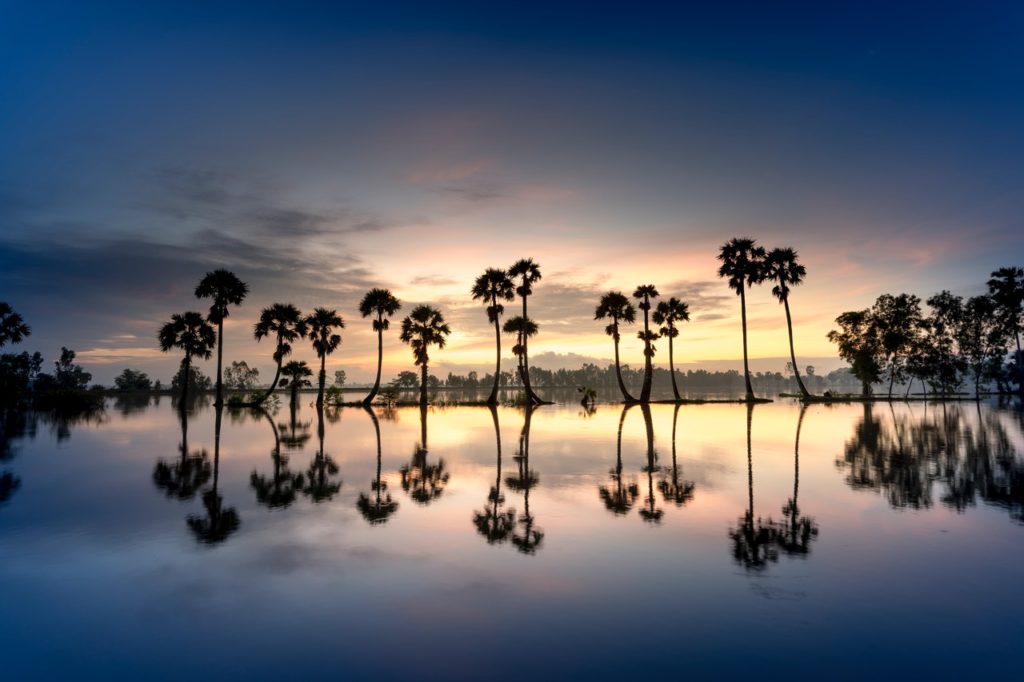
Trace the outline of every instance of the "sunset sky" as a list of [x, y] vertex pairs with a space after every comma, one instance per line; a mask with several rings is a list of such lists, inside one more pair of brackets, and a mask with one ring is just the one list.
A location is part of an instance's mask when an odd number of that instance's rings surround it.
[[[49, 361], [68, 345], [101, 383], [129, 365], [168, 381], [180, 358], [158, 352], [155, 330], [172, 312], [207, 309], [191, 292], [204, 271], [226, 266], [250, 284], [251, 295], [226, 329], [226, 360], [244, 359], [270, 374], [272, 346], [253, 342], [251, 328], [261, 307], [276, 301], [337, 308], [347, 321], [342, 349], [328, 361], [358, 382], [372, 377], [377, 339], [355, 306], [368, 287], [387, 286], [410, 308], [421, 301], [440, 306], [455, 330], [447, 349], [434, 355], [434, 374], [493, 367], [493, 330], [468, 288], [482, 269], [533, 256], [544, 272], [529, 309], [542, 328], [530, 351], [536, 364], [548, 367], [609, 361], [613, 346], [592, 313], [601, 292], [649, 283], [689, 302], [694, 318], [679, 338], [677, 357], [684, 368], [740, 366], [739, 301], [716, 276], [718, 246], [731, 236], [753, 236], [766, 246], [796, 247], [808, 270], [807, 282], [791, 296], [801, 364], [839, 367], [825, 335], [837, 313], [868, 305], [882, 292], [976, 294], [995, 267], [1024, 264], [1024, 6], [1013, 3], [855, 3], [846, 11], [830, 3], [715, 3], [716, 10], [662, 9], [633, 4], [361, 3], [109, 3], [0, 3], [0, 294], [33, 326], [33, 336], [15, 350], [41, 350]], [[784, 312], [764, 286], [749, 296], [751, 348], [755, 369], [782, 370], [787, 352]], [[385, 379], [413, 365], [395, 330], [387, 339]], [[626, 362], [642, 363], [641, 343], [630, 334], [622, 346]], [[295, 357], [313, 362], [314, 352], [303, 342]], [[668, 362], [663, 341], [656, 360]]]

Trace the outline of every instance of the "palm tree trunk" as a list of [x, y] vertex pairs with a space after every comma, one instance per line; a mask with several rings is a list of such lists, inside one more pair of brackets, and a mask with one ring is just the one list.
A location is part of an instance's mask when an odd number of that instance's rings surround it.
[[750, 376], [748, 357], [747, 338], [747, 323], [745, 305], [745, 285], [741, 281], [740, 286], [742, 332], [744, 367], [744, 372], [746, 395], [746, 399], [751, 402], [754, 398]]
[[325, 364], [326, 353], [321, 356], [321, 366], [319, 374], [319, 385], [318, 396], [316, 404], [318, 409], [322, 409], [324, 402], [324, 396], [326, 375]]
[[[529, 373], [528, 350], [528, 337], [524, 333], [522, 344], [523, 372], [524, 384], [528, 399], [533, 402], [538, 403], [543, 402], [539, 396], [533, 391], [530, 381]], [[527, 312], [527, 296], [523, 295], [522, 298], [523, 303], [522, 308], [524, 321], [529, 319]]]
[[892, 395], [893, 388], [896, 368], [895, 367], [896, 360], [894, 355], [893, 359], [890, 363], [890, 381], [888, 393], [890, 400]]
[[809, 393], [802, 381], [799, 371], [795, 356], [794, 342], [791, 315], [787, 295], [783, 299], [784, 307], [786, 315], [790, 349], [792, 362], [797, 383], [802, 396], [808, 397]]
[[501, 360], [501, 331], [498, 317], [495, 315], [496, 353], [496, 367], [493, 384], [490, 396], [487, 400], [487, 404], [492, 406], [497, 404], [497, 398], [499, 387]]
[[1018, 380], [1018, 391], [1023, 398], [1024, 396], [1024, 355], [1022, 357], [1019, 330], [1015, 329], [1015, 336], [1017, 351], [1016, 360]]
[[620, 366], [619, 349], [619, 335], [617, 329], [617, 321], [616, 323], [616, 331], [614, 336], [615, 360], [616, 375], [619, 387], [623, 395], [625, 401], [629, 403], [636, 402], [636, 400], [628, 391], [622, 378]]
[[183, 370], [183, 380], [181, 402], [181, 409], [183, 410], [187, 409], [187, 404], [191, 371], [191, 357], [189, 353], [186, 353], [182, 366]]
[[259, 399], [258, 403], [262, 403], [269, 399], [274, 391], [280, 378], [281, 369], [282, 369], [283, 356], [280, 356], [280, 342], [279, 340], [278, 351], [279, 356], [277, 361], [276, 370], [274, 378], [265, 394]]
[[752, 417], [754, 405], [750, 404], [747, 408], [746, 439], [748, 466], [748, 520], [752, 525], [754, 516], [753, 472], [752, 465]]
[[[383, 345], [382, 338], [383, 330], [378, 323], [378, 366], [374, 385], [369, 395], [363, 401], [365, 406], [369, 406], [379, 392], [382, 369], [382, 359]], [[378, 322], [382, 323], [382, 318], [378, 315]]]
[[217, 343], [218, 341], [217, 362], [217, 371], [216, 392], [215, 405], [219, 406], [223, 404], [222, 384], [222, 367], [223, 345], [223, 318], [218, 322]]
[[424, 402], [420, 407], [421, 442], [423, 451], [426, 452], [428, 448], [427, 439], [427, 406]]
[[[653, 371], [651, 353], [651, 342], [649, 336], [649, 310], [645, 308], [644, 313], [644, 347], [645, 361], [644, 380], [642, 386], [640, 400], [643, 403], [649, 403], [653, 380]], [[649, 308], [649, 301], [645, 300], [647, 304]]]
[[673, 343], [673, 337], [669, 336], [669, 356], [670, 374], [674, 397], [677, 403], [682, 400], [678, 390], [675, 373], [674, 366]]
[[427, 391], [428, 369], [427, 363], [425, 361], [421, 367], [421, 393], [420, 402], [422, 407], [427, 406]]

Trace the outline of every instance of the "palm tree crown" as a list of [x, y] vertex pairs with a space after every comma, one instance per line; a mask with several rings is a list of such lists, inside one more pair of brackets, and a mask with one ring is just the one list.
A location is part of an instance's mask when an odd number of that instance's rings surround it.
[[652, 316], [653, 323], [660, 325], [659, 333], [665, 338], [675, 338], [679, 336], [678, 322], [685, 322], [690, 320], [690, 314], [688, 304], [675, 297], [671, 297], [666, 301], [659, 302]]
[[410, 345], [413, 351], [416, 365], [425, 365], [429, 360], [428, 352], [431, 345], [435, 345], [440, 349], [445, 347], [447, 336], [451, 334], [451, 330], [440, 311], [428, 305], [419, 305], [402, 322], [400, 340]]
[[503, 331], [508, 334], [515, 334], [517, 337], [517, 342], [512, 349], [513, 354], [521, 357], [523, 350], [522, 346], [525, 339], [535, 336], [539, 330], [537, 323], [530, 319], [519, 316], [515, 316], [507, 319], [503, 325]]
[[520, 279], [520, 283], [515, 292], [520, 296], [525, 297], [533, 294], [532, 285], [542, 278], [539, 265], [531, 258], [517, 260], [508, 270], [508, 276]]
[[18, 343], [31, 334], [31, 329], [29, 325], [25, 324], [21, 315], [14, 311], [8, 303], [4, 302], [0, 302], [0, 348], [9, 343]]
[[308, 330], [308, 334], [317, 355], [321, 359], [337, 350], [342, 341], [341, 335], [333, 332], [345, 328], [345, 322], [336, 310], [319, 307], [303, 319]]
[[504, 311], [504, 307], [499, 301], [503, 300], [510, 301], [514, 299], [516, 294], [515, 285], [505, 270], [494, 268], [488, 268], [484, 273], [477, 277], [471, 290], [472, 298], [476, 300], [482, 300], [487, 306], [488, 321], [495, 323]]
[[220, 324], [229, 314], [229, 305], [240, 305], [248, 293], [248, 286], [233, 273], [222, 268], [206, 273], [195, 289], [195, 297], [212, 299], [208, 317], [209, 321], [214, 324]]
[[634, 323], [636, 310], [630, 301], [623, 293], [616, 291], [611, 291], [603, 294], [595, 311], [595, 320], [610, 318], [613, 322], [607, 326], [605, 330], [608, 335], [613, 337], [615, 341], [620, 341], [618, 322]]
[[254, 335], [257, 341], [272, 335], [277, 337], [278, 344], [274, 354], [275, 361], [279, 362], [289, 355], [292, 350], [291, 343], [306, 336], [307, 332], [306, 322], [298, 308], [291, 304], [276, 303], [262, 310], [259, 321], [254, 325]]
[[170, 321], [164, 324], [158, 332], [158, 339], [161, 350], [167, 352], [174, 348], [178, 348], [184, 352], [187, 358], [198, 357], [206, 360], [211, 357], [216, 338], [213, 328], [199, 312], [190, 311], [182, 314], [173, 314]]
[[764, 266], [763, 275], [764, 279], [776, 282], [772, 289], [772, 294], [781, 302], [787, 298], [790, 288], [801, 284], [806, 276], [806, 268], [797, 261], [797, 252], [791, 248], [776, 248], [768, 252], [764, 259]]
[[733, 238], [721, 247], [718, 257], [722, 264], [719, 269], [719, 277], [727, 279], [729, 285], [738, 295], [745, 285], [754, 285], [763, 282], [763, 273], [762, 262], [766, 255], [765, 249], [757, 244], [755, 240], [748, 238]]
[[374, 331], [386, 331], [389, 327], [389, 317], [393, 316], [401, 307], [401, 303], [388, 289], [374, 288], [365, 294], [359, 306], [360, 315], [364, 318], [374, 315], [373, 326]]

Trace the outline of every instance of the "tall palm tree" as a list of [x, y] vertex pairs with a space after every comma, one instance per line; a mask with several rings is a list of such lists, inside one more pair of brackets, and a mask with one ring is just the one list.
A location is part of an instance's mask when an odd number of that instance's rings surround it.
[[1001, 318], [1008, 332], [1012, 332], [1015, 340], [1016, 348], [1015, 365], [1018, 375], [1017, 380], [1019, 393], [1024, 397], [1024, 356], [1021, 351], [1020, 333], [1024, 322], [1024, 277], [1024, 268], [1016, 267], [1005, 267], [992, 272], [987, 284], [990, 295], [996, 303]]
[[677, 325], [680, 322], [688, 322], [690, 318], [688, 304], [672, 296], [668, 301], [659, 302], [652, 317], [654, 323], [660, 325], [659, 331], [661, 336], [668, 338], [669, 342], [669, 361], [670, 373], [674, 397], [677, 402], [682, 400], [678, 389], [674, 367], [674, 340], [679, 334], [679, 329]]
[[341, 345], [342, 337], [334, 331], [345, 328], [344, 319], [335, 310], [318, 307], [304, 319], [314, 349], [321, 362], [318, 379], [318, 395], [316, 403], [319, 409], [323, 407], [326, 378], [325, 360], [327, 355], [331, 354]]
[[644, 328], [642, 332], [638, 332], [638, 336], [644, 343], [645, 368], [644, 377], [640, 398], [640, 402], [649, 404], [653, 381], [653, 371], [652, 360], [656, 350], [653, 343], [658, 338], [657, 334], [650, 331], [649, 316], [651, 308], [651, 299], [660, 295], [654, 285], [649, 284], [638, 286], [632, 295], [639, 301], [637, 307], [644, 312]]
[[516, 519], [514, 510], [501, 510], [506, 500], [501, 488], [502, 480], [501, 473], [502, 455], [500, 429], [497, 411], [495, 405], [489, 405], [495, 430], [497, 459], [496, 464], [496, 477], [495, 484], [490, 488], [485, 508], [481, 511], [474, 512], [473, 521], [478, 532], [486, 538], [488, 544], [500, 544], [506, 542], [514, 531]]
[[181, 314], [173, 314], [170, 321], [164, 324], [158, 332], [157, 337], [162, 352], [169, 352], [173, 347], [184, 351], [182, 366], [184, 379], [182, 388], [181, 409], [185, 409], [190, 381], [192, 358], [197, 357], [203, 359], [210, 359], [216, 338], [215, 330], [200, 313], [192, 311]]
[[367, 292], [358, 307], [363, 318], [373, 315], [374, 319], [372, 325], [378, 336], [378, 364], [375, 382], [370, 394], [364, 399], [364, 405], [369, 406], [378, 393], [380, 388], [383, 354], [383, 332], [389, 328], [390, 322], [389, 318], [395, 314], [401, 307], [401, 303], [388, 289], [375, 288]]
[[477, 277], [471, 291], [474, 300], [482, 300], [487, 306], [488, 320], [494, 324], [496, 339], [496, 367], [492, 389], [486, 404], [496, 405], [501, 371], [501, 338], [500, 317], [504, 312], [504, 307], [499, 301], [503, 300], [508, 301], [515, 300], [515, 285], [504, 270], [495, 268], [488, 268], [483, 274]]
[[632, 403], [623, 406], [618, 425], [616, 445], [616, 466], [608, 472], [615, 487], [605, 485], [599, 486], [598, 493], [607, 510], [618, 516], [625, 515], [629, 511], [639, 495], [639, 488], [635, 480], [624, 485], [623, 478], [622, 453], [622, 436], [624, 424], [629, 410], [633, 407]]
[[503, 331], [508, 334], [512, 334], [516, 336], [516, 341], [512, 349], [513, 354], [517, 357], [518, 364], [517, 369], [520, 379], [525, 385], [527, 373], [524, 353], [525, 341], [538, 333], [538, 325], [533, 321], [528, 318], [524, 318], [521, 316], [515, 316], [506, 320], [503, 326]]
[[276, 370], [274, 378], [267, 391], [257, 402], [261, 403], [267, 400], [276, 388], [281, 372], [283, 359], [292, 353], [292, 342], [306, 337], [307, 331], [306, 323], [300, 311], [292, 304], [275, 303], [262, 311], [259, 320], [254, 327], [254, 335], [257, 342], [268, 336], [276, 336], [276, 345], [273, 357], [276, 363]]
[[403, 319], [401, 329], [400, 340], [410, 345], [414, 355], [415, 364], [421, 366], [421, 392], [420, 403], [422, 407], [427, 405], [427, 391], [429, 352], [430, 346], [435, 345], [441, 350], [445, 347], [447, 337], [451, 334], [451, 330], [440, 311], [428, 305], [420, 305], [413, 309], [410, 315]]
[[789, 304], [789, 294], [791, 287], [798, 286], [803, 282], [806, 275], [806, 268], [797, 261], [797, 252], [791, 248], [776, 248], [768, 252], [764, 262], [764, 279], [776, 282], [772, 289], [772, 293], [784, 306], [786, 317], [791, 358], [797, 383], [802, 396], [806, 397], [810, 395], [801, 378], [795, 355], [791, 314]]
[[[519, 278], [519, 284], [516, 289], [516, 293], [522, 298], [522, 318], [529, 320], [527, 305], [527, 299], [533, 292], [533, 285], [541, 279], [540, 266], [531, 258], [517, 260], [508, 270], [508, 275], [513, 278]], [[525, 369], [523, 376], [526, 393], [528, 398], [535, 403], [541, 403], [545, 402], [533, 391], [530, 381], [529, 373], [528, 344], [527, 337], [524, 336], [522, 344], [522, 362]]]
[[223, 405], [222, 363], [223, 359], [223, 328], [224, 320], [229, 314], [229, 305], [240, 305], [248, 293], [248, 286], [233, 273], [224, 269], [218, 269], [207, 273], [200, 281], [195, 290], [195, 297], [200, 298], [210, 298], [212, 301], [207, 320], [217, 326], [217, 368], [215, 405]]
[[595, 310], [595, 320], [611, 319], [611, 323], [605, 329], [606, 333], [613, 338], [615, 353], [615, 363], [616, 375], [619, 387], [626, 402], [635, 402], [636, 400], [628, 391], [622, 378], [619, 353], [620, 331], [620, 323], [624, 322], [631, 324], [635, 321], [635, 309], [633, 305], [625, 295], [617, 291], [610, 291], [602, 296], [598, 305]]
[[220, 442], [223, 406], [216, 406], [214, 459], [212, 488], [204, 493], [202, 497], [203, 503], [206, 513], [205, 517], [190, 515], [187, 519], [187, 524], [198, 541], [205, 544], [215, 544], [225, 541], [240, 525], [240, 518], [235, 508], [223, 508], [223, 498], [218, 492]]
[[750, 238], [734, 238], [721, 247], [718, 258], [722, 263], [719, 269], [719, 277], [727, 278], [729, 285], [741, 299], [741, 310], [746, 398], [749, 401], [754, 399], [749, 369], [746, 316], [746, 287], [763, 282], [763, 269], [762, 264], [766, 254], [764, 248], [756, 244], [756, 241]]
[[301, 388], [311, 386], [309, 379], [313, 374], [312, 370], [305, 361], [298, 361], [292, 360], [285, 364], [280, 373], [286, 378], [281, 385], [287, 385], [290, 390], [290, 401], [293, 411], [297, 403], [298, 393]]
[[8, 343], [18, 343], [31, 334], [31, 328], [23, 320], [20, 314], [14, 311], [8, 303], [4, 302], [0, 302], [0, 347], [4, 346]]
[[357, 508], [370, 525], [382, 525], [398, 510], [398, 502], [393, 500], [391, 495], [387, 490], [387, 482], [382, 479], [382, 455], [380, 426], [377, 416], [370, 407], [364, 407], [372, 421], [376, 437], [376, 476], [371, 485], [374, 496], [374, 500], [364, 493], [360, 493], [357, 502]]

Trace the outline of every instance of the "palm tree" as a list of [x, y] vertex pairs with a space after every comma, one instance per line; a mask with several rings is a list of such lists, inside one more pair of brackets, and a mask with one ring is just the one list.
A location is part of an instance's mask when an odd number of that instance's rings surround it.
[[300, 311], [292, 304], [275, 303], [261, 312], [260, 320], [256, 324], [254, 328], [254, 336], [257, 341], [272, 335], [276, 337], [276, 347], [273, 356], [276, 363], [276, 369], [275, 376], [267, 391], [257, 402], [261, 403], [268, 399], [276, 388], [281, 372], [283, 359], [292, 353], [291, 343], [306, 336], [307, 332], [306, 324]]
[[516, 335], [516, 341], [512, 349], [513, 354], [517, 357], [517, 370], [519, 375], [525, 386], [527, 372], [524, 357], [525, 340], [537, 334], [538, 330], [538, 325], [533, 321], [528, 318], [524, 318], [521, 316], [515, 316], [506, 320], [503, 326], [503, 332]]
[[358, 307], [363, 318], [374, 315], [373, 328], [378, 334], [378, 366], [374, 386], [370, 393], [364, 400], [364, 405], [369, 406], [379, 392], [381, 379], [383, 352], [383, 332], [389, 328], [389, 318], [395, 314], [401, 307], [401, 303], [389, 290], [380, 288], [373, 288], [365, 295]]
[[21, 315], [14, 311], [8, 303], [4, 302], [0, 302], [0, 347], [4, 346], [8, 343], [18, 343], [31, 334], [31, 329], [29, 325], [25, 324]]
[[789, 293], [791, 287], [800, 285], [806, 275], [806, 268], [797, 261], [797, 252], [791, 248], [776, 248], [767, 253], [764, 263], [764, 279], [776, 282], [772, 289], [772, 294], [784, 305], [786, 316], [791, 358], [797, 383], [802, 396], [806, 397], [810, 395], [801, 378], [795, 356], [792, 321], [789, 304]]
[[451, 334], [451, 328], [445, 321], [441, 312], [435, 308], [425, 305], [420, 305], [413, 309], [410, 315], [403, 319], [401, 329], [400, 340], [410, 345], [414, 355], [415, 364], [421, 366], [421, 391], [420, 404], [424, 407], [427, 403], [428, 364], [429, 360], [428, 352], [431, 345], [435, 345], [440, 349], [445, 348], [447, 336]]
[[620, 331], [619, 326], [621, 322], [632, 324], [635, 320], [635, 308], [625, 295], [617, 291], [610, 291], [602, 296], [595, 312], [595, 320], [610, 318], [612, 322], [605, 329], [606, 333], [613, 338], [615, 351], [615, 363], [616, 375], [619, 387], [626, 402], [635, 402], [636, 400], [628, 391], [622, 378], [619, 353]]
[[505, 497], [501, 489], [501, 473], [502, 455], [500, 429], [497, 411], [495, 405], [489, 405], [495, 430], [497, 458], [496, 463], [496, 479], [488, 494], [487, 503], [483, 511], [474, 512], [473, 521], [478, 532], [486, 538], [488, 544], [500, 544], [506, 542], [514, 530], [515, 526], [515, 510], [502, 511], [502, 506], [505, 502]]
[[688, 502], [693, 499], [695, 485], [694, 481], [680, 480], [680, 473], [677, 462], [676, 438], [678, 415], [681, 405], [677, 402], [674, 407], [672, 431], [672, 460], [671, 477], [661, 481], [658, 487], [666, 501], [671, 501], [678, 507], [684, 506]]
[[163, 325], [157, 335], [161, 351], [168, 352], [174, 347], [184, 351], [184, 357], [182, 361], [183, 377], [181, 408], [185, 410], [190, 380], [192, 358], [210, 359], [216, 336], [213, 328], [200, 313], [192, 311], [184, 313], [172, 315], [171, 320]]
[[223, 328], [224, 320], [229, 314], [229, 305], [240, 305], [248, 293], [248, 286], [233, 273], [222, 268], [206, 273], [195, 289], [195, 297], [200, 298], [211, 298], [212, 302], [207, 319], [217, 326], [217, 368], [215, 405], [223, 405], [222, 363], [223, 357]]
[[319, 371], [318, 396], [316, 403], [319, 409], [323, 407], [326, 378], [325, 360], [326, 356], [336, 351], [342, 341], [341, 335], [333, 332], [345, 328], [344, 320], [335, 310], [318, 307], [304, 319], [314, 349], [320, 360], [321, 366]]
[[645, 369], [640, 399], [641, 403], [649, 403], [653, 380], [653, 372], [652, 359], [656, 350], [653, 343], [659, 336], [650, 331], [649, 318], [651, 307], [651, 299], [660, 295], [654, 285], [648, 284], [638, 286], [633, 293], [634, 298], [638, 299], [638, 308], [644, 312], [644, 328], [642, 332], [638, 332], [638, 338], [644, 342]]
[[1017, 380], [1019, 393], [1024, 397], [1024, 356], [1021, 351], [1020, 333], [1022, 327], [1024, 311], [1024, 268], [1016, 267], [1005, 267], [992, 272], [987, 284], [990, 294], [997, 306], [1001, 318], [1008, 332], [1012, 332], [1015, 340], [1016, 348], [1015, 364], [1018, 375]]
[[674, 397], [677, 402], [682, 400], [677, 385], [674, 367], [674, 358], [673, 341], [679, 335], [678, 322], [688, 322], [690, 318], [688, 304], [672, 296], [668, 301], [660, 301], [652, 317], [655, 324], [661, 325], [659, 331], [661, 336], [668, 338], [669, 342], [669, 361], [670, 373]]
[[213, 472], [213, 483], [212, 488], [204, 493], [202, 499], [206, 513], [205, 517], [190, 515], [187, 519], [187, 524], [198, 541], [204, 544], [215, 544], [225, 541], [240, 525], [239, 515], [235, 509], [230, 507], [223, 508], [223, 498], [218, 491], [219, 469], [219, 457], [222, 415], [222, 406], [216, 406], [214, 459]]
[[504, 270], [493, 268], [489, 268], [477, 278], [472, 288], [471, 293], [474, 300], [482, 300], [487, 306], [488, 320], [494, 324], [496, 339], [496, 367], [493, 386], [487, 404], [496, 405], [501, 371], [501, 338], [500, 317], [504, 311], [504, 306], [498, 301], [503, 300], [510, 301], [515, 298], [515, 285]]
[[290, 403], [293, 409], [297, 402], [298, 392], [302, 387], [308, 387], [312, 385], [308, 378], [313, 376], [313, 372], [305, 361], [288, 361], [280, 371], [280, 374], [287, 378], [281, 381], [281, 385], [290, 387]]
[[644, 521], [652, 523], [659, 523], [665, 511], [656, 507], [656, 498], [654, 493], [653, 474], [661, 469], [657, 464], [657, 456], [654, 444], [653, 423], [649, 404], [642, 403], [641, 408], [645, 424], [647, 448], [647, 462], [643, 470], [647, 474], [648, 482], [648, 495], [645, 501], [647, 505], [638, 511]]
[[[508, 275], [513, 278], [519, 278], [520, 282], [516, 289], [516, 293], [522, 298], [522, 318], [528, 320], [527, 299], [533, 292], [532, 285], [541, 279], [541, 274], [539, 266], [532, 258], [517, 260], [508, 270]], [[536, 403], [544, 402], [533, 390], [530, 382], [527, 338], [525, 335], [522, 341], [522, 363], [524, 368], [523, 377], [526, 392], [528, 399]]]
[[624, 515], [628, 512], [639, 495], [639, 488], [635, 481], [624, 485], [623, 481], [622, 450], [622, 435], [624, 423], [629, 410], [634, 405], [628, 404], [623, 407], [618, 426], [616, 446], [616, 464], [614, 469], [610, 470], [609, 475], [615, 487], [605, 485], [598, 488], [599, 495], [607, 510], [618, 516]]
[[758, 246], [752, 238], [734, 238], [721, 247], [718, 258], [722, 263], [719, 269], [719, 277], [727, 278], [729, 286], [740, 296], [746, 394], [747, 401], [754, 399], [749, 370], [745, 296], [747, 287], [763, 282], [762, 262], [766, 255], [763, 247]]
[[371, 485], [372, 490], [375, 495], [374, 500], [364, 493], [360, 493], [357, 502], [357, 508], [370, 525], [383, 525], [398, 508], [398, 504], [387, 490], [387, 482], [383, 480], [381, 475], [382, 467], [382, 455], [380, 425], [377, 417], [371, 408], [363, 406], [372, 420], [376, 437], [376, 476]]

